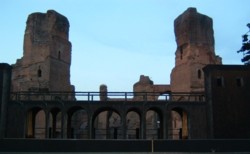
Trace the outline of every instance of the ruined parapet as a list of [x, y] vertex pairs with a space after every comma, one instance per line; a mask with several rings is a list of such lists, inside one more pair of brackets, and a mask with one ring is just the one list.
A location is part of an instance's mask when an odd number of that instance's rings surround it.
[[23, 56], [22, 58], [17, 60], [16, 64], [13, 65], [12, 78], [12, 91], [36, 91], [41, 92], [58, 91], [62, 91], [73, 92], [75, 87], [70, 84], [70, 76], [71, 54], [71, 44], [68, 39], [69, 27], [69, 22], [67, 18], [53, 10], [48, 10], [47, 13], [36, 13], [30, 14], [27, 20], [26, 24], [26, 28], [24, 37]]
[[107, 101], [108, 97], [107, 96], [107, 91], [108, 93], [107, 86], [105, 84], [101, 84], [103, 85], [100, 85], [100, 101]]
[[154, 92], [153, 81], [147, 76], [141, 75], [139, 81], [134, 84], [133, 87], [134, 96], [134, 100], [138, 101], [149, 100], [155, 100], [155, 96], [151, 96], [150, 93], [154, 94], [152, 93]]
[[177, 47], [175, 54], [176, 55], [175, 60], [175, 66], [172, 71], [171, 76], [171, 92], [199, 92], [204, 91], [204, 77], [203, 73], [202, 68], [208, 64], [221, 64], [221, 58], [215, 55], [214, 46], [214, 41], [213, 22], [211, 18], [205, 15], [201, 14], [197, 12], [196, 8], [188, 8], [185, 12], [176, 18], [174, 22], [174, 27], [176, 39]]
[[139, 81], [134, 84], [133, 89], [134, 95], [134, 99], [132, 100], [143, 101], [143, 100], [152, 101], [157, 100], [160, 95], [162, 94], [170, 91], [170, 85], [154, 85], [154, 82], [147, 76], [141, 75]]

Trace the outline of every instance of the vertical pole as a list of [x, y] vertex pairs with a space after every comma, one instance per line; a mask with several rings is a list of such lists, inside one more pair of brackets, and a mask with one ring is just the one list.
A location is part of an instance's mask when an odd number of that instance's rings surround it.
[[0, 139], [4, 138], [5, 137], [7, 132], [6, 128], [7, 110], [7, 106], [9, 99], [10, 95], [11, 77], [11, 66], [8, 64], [1, 63], [0, 66]]

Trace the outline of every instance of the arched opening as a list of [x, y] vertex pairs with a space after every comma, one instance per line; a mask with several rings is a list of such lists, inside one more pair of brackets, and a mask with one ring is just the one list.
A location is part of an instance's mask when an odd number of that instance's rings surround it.
[[45, 131], [46, 133], [45, 128], [45, 122], [46, 124], [45, 120], [46, 122], [45, 118], [46, 120], [45, 112], [43, 110], [39, 110], [41, 111], [38, 111], [35, 117], [35, 138], [39, 138], [41, 139], [45, 138]]
[[73, 136], [73, 138], [82, 139], [88, 139], [88, 115], [86, 111], [87, 110], [82, 109], [78, 109], [80, 110], [75, 111], [72, 116], [71, 119], [71, 129]]
[[62, 124], [61, 126], [62, 122], [62, 115], [60, 111], [60, 109], [56, 108], [55, 108], [51, 110], [50, 116], [49, 120], [50, 118], [49, 129], [49, 138], [61, 138], [62, 134], [61, 135], [62, 131], [61, 133]]
[[141, 124], [140, 120], [140, 116], [137, 112], [133, 111], [131, 111], [127, 113], [126, 118], [126, 138], [129, 139], [139, 139], [140, 137], [140, 128], [141, 130], [140, 126]]
[[187, 112], [180, 108], [175, 108], [171, 110], [171, 124], [169, 125], [170, 127], [168, 133], [169, 131], [169, 138], [174, 139], [188, 139], [188, 117]]
[[42, 77], [42, 70], [40, 68], [40, 66], [37, 72], [37, 76], [39, 77]]
[[121, 116], [115, 111], [111, 109], [106, 109], [97, 113], [95, 117], [94, 115], [93, 121], [94, 119], [93, 126], [93, 138], [98, 139], [122, 139], [122, 135], [121, 126], [122, 128]]
[[202, 71], [199, 69], [197, 72], [198, 79], [201, 79], [202, 77]]
[[88, 114], [86, 110], [80, 107], [73, 107], [75, 108], [71, 108], [68, 112], [67, 121], [67, 137], [69, 138], [84, 139], [88, 139], [88, 126], [89, 128], [88, 119]]
[[162, 123], [162, 115], [155, 111], [156, 110], [151, 109], [146, 112], [146, 139], [158, 139], [162, 138], [163, 134]]
[[58, 58], [60, 61], [61, 57], [61, 51], [59, 49], [58, 54]]
[[42, 139], [45, 138], [45, 120], [46, 118], [45, 113], [41, 108], [37, 107], [38, 108], [34, 108], [30, 109], [27, 113], [26, 120], [26, 138], [38, 138]]

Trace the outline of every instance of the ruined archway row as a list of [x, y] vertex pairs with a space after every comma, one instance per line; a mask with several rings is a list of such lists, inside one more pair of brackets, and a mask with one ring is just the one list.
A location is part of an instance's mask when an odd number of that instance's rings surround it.
[[121, 102], [79, 102], [12, 102], [12, 106], [18, 105], [23, 107], [16, 112], [24, 112], [17, 118], [24, 119], [22, 126], [17, 126], [23, 129], [24, 135], [19, 135], [28, 138], [65, 138], [88, 139], [168, 139], [186, 139], [191, 137], [192, 132], [188, 131], [192, 124], [190, 118], [192, 116], [192, 112], [189, 107], [189, 103], [182, 102], [181, 104], [176, 103], [156, 102], [131, 102], [127, 103]]

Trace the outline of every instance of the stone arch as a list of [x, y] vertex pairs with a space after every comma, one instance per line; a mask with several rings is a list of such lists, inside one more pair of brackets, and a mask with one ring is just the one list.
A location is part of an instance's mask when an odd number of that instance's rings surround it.
[[89, 115], [86, 109], [80, 106], [75, 106], [71, 108], [70, 108], [67, 113], [67, 134], [68, 138], [86, 139], [88, 138], [88, 129], [89, 125], [88, 121]]
[[93, 134], [93, 138], [98, 139], [122, 139], [122, 120], [121, 115], [116, 109], [109, 107], [105, 107], [98, 109], [93, 115], [92, 122]]
[[34, 107], [30, 109], [26, 112], [26, 138], [45, 138], [46, 134], [46, 127], [45, 129], [46, 122], [46, 115], [44, 110], [40, 107]]
[[170, 127], [168, 133], [169, 131], [169, 138], [176, 139], [188, 139], [189, 135], [189, 127], [188, 112], [184, 109], [180, 107], [175, 107], [170, 110], [171, 114], [171, 119]]
[[146, 139], [159, 139], [163, 138], [163, 113], [160, 108], [155, 107], [152, 107], [148, 108], [145, 114], [146, 120]]
[[133, 108], [132, 108], [128, 110], [126, 114], [126, 138], [129, 139], [138, 139], [140, 138], [141, 126], [142, 125], [141, 122], [142, 117], [140, 112], [139, 109]]

